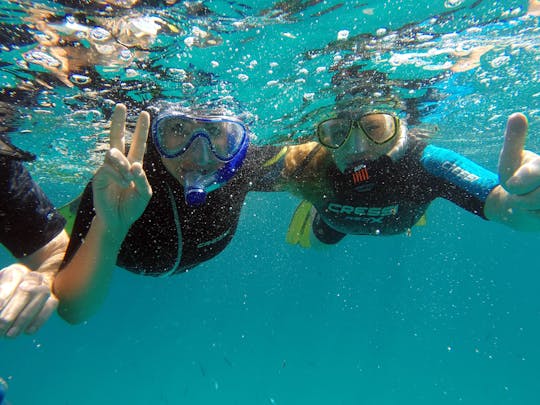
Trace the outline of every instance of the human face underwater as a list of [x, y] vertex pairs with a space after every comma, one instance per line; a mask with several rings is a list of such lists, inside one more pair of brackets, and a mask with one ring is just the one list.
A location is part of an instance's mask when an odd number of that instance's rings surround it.
[[218, 188], [229, 180], [241, 166], [247, 151], [249, 140], [247, 128], [241, 121], [233, 117], [188, 115], [182, 112], [174, 111], [160, 114], [154, 122], [152, 129], [152, 136], [154, 144], [160, 155], [163, 163], [166, 168], [184, 187], [186, 195], [186, 202], [191, 205], [198, 205], [203, 204], [207, 193]]
[[317, 135], [320, 143], [332, 151], [332, 155], [339, 170], [343, 172], [352, 166], [362, 161], [374, 160], [387, 153], [394, 147], [400, 128], [400, 123], [397, 117], [388, 113], [371, 112], [360, 115], [355, 115], [348, 113], [341, 114], [336, 118], [332, 118], [321, 122], [317, 127]]

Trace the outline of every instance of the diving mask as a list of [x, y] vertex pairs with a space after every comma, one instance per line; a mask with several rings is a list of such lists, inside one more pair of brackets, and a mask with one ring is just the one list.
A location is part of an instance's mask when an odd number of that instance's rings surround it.
[[321, 144], [332, 149], [339, 149], [349, 138], [353, 128], [359, 128], [373, 142], [377, 144], [384, 144], [395, 138], [399, 131], [399, 120], [396, 116], [386, 113], [371, 112], [362, 115], [356, 118], [344, 116], [328, 119], [318, 124], [317, 129], [317, 135]]
[[173, 111], [160, 114], [152, 125], [152, 138], [155, 146], [161, 156], [170, 159], [182, 156], [197, 138], [204, 138], [211, 152], [222, 164], [221, 168], [214, 172], [210, 173], [194, 170], [184, 176], [184, 191], [186, 203], [192, 206], [198, 206], [205, 202], [207, 193], [220, 187], [232, 178], [240, 168], [246, 155], [249, 143], [248, 131], [245, 125], [239, 120], [233, 117], [217, 116], [201, 116], [189, 115], [182, 112]]
[[215, 116], [193, 116], [178, 112], [169, 112], [158, 116], [152, 128], [153, 141], [160, 154], [166, 158], [174, 158], [183, 154], [197, 138], [201, 137], [205, 139], [215, 157], [222, 162], [227, 162], [233, 159], [240, 151], [245, 141], [248, 137], [247, 129], [241, 121], [233, 117]]

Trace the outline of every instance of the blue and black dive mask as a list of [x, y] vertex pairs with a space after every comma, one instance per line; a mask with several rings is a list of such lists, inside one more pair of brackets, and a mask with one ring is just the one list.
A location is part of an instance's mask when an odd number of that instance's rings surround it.
[[248, 130], [243, 122], [233, 117], [217, 116], [198, 116], [176, 111], [168, 111], [158, 115], [152, 126], [152, 136], [155, 147], [161, 156], [171, 159], [179, 157], [187, 151], [196, 138], [202, 138], [206, 141], [211, 152], [224, 165], [214, 173], [202, 173], [198, 172], [188, 173], [185, 177], [185, 198], [187, 204], [194, 206], [204, 204], [207, 193], [220, 187], [233, 177], [242, 164], [246, 154], [249, 142]]

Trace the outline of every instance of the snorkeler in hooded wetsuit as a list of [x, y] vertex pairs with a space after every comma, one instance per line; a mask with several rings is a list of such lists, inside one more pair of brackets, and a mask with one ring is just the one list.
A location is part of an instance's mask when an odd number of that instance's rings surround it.
[[282, 165], [268, 163], [281, 148], [249, 146], [248, 128], [236, 117], [169, 109], [158, 113], [153, 119], [148, 152], [144, 155], [145, 143], [150, 119], [147, 113], [141, 113], [128, 156], [123, 155], [123, 131], [127, 111], [124, 106], [118, 106], [114, 112], [111, 133], [111, 147], [104, 164], [85, 191], [80, 204], [65, 262], [65, 268], [55, 280], [55, 290], [61, 298], [60, 314], [75, 323], [89, 314], [89, 308], [98, 304], [104, 296], [114, 264], [140, 274], [159, 276], [183, 272], [213, 257], [223, 250], [231, 240], [238, 224], [241, 208], [248, 191], [269, 191], [275, 189]]
[[[280, 148], [249, 146], [248, 130], [242, 122], [232, 117], [202, 115], [170, 110], [158, 114], [153, 123], [149, 145], [144, 161], [145, 172], [152, 188], [153, 196], [141, 217], [130, 227], [118, 256], [118, 265], [133, 272], [157, 276], [182, 272], [212, 258], [224, 249], [232, 239], [238, 223], [241, 209], [248, 191], [272, 191], [273, 185], [272, 167], [263, 164], [277, 154]], [[76, 250], [87, 233], [94, 215], [91, 183], [86, 189], [80, 204], [68, 252], [68, 257]], [[194, 153], [191, 148], [198, 149]]]

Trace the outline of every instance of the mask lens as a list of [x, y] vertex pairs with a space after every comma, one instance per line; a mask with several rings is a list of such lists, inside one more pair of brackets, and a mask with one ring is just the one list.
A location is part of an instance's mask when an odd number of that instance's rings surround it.
[[384, 143], [390, 140], [395, 136], [397, 131], [396, 124], [396, 120], [391, 114], [376, 113], [370, 114], [361, 117], [359, 121], [361, 128], [372, 141], [378, 144]]
[[222, 121], [207, 122], [203, 127], [208, 136], [215, 155], [222, 160], [229, 160], [240, 150], [246, 131], [244, 126], [238, 122], [222, 120]]
[[325, 146], [336, 149], [340, 147], [345, 141], [350, 131], [351, 124], [350, 120], [337, 118], [335, 119], [331, 119], [324, 121], [318, 125], [318, 137], [320, 142]]
[[162, 151], [165, 157], [170, 157], [182, 153], [184, 148], [186, 148], [189, 141], [189, 136], [185, 136], [189, 131], [185, 128], [185, 124], [184, 120], [173, 118], [169, 119], [163, 119], [158, 122], [156, 140], [159, 146], [160, 151]]

